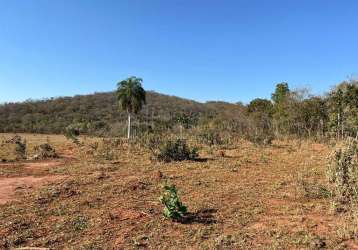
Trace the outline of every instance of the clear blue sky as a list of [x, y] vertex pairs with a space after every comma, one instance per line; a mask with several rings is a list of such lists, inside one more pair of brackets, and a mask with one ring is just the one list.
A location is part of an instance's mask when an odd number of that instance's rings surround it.
[[322, 93], [333, 85], [358, 72], [358, 0], [352, 0], [193, 0], [53, 0], [0, 0], [0, 102], [17, 101], [56, 96], [64, 96], [114, 90], [117, 81], [132, 75], [142, 77], [146, 89], [202, 101], [211, 100], [241, 101], [247, 102], [256, 97], [269, 98], [277, 82], [286, 81], [293, 87], [310, 86], [314, 93]]

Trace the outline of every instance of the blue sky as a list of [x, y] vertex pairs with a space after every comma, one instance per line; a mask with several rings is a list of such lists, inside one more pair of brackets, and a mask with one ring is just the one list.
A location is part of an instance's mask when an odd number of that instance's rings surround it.
[[293, 87], [309, 86], [315, 94], [323, 93], [335, 84], [358, 72], [358, 0], [221, 0], [77, 0], [0, 0], [0, 102], [18, 101], [57, 96], [65, 96], [114, 90], [117, 81], [132, 75], [143, 77], [145, 89], [202, 101], [211, 100], [239, 101], [247, 102], [256, 97], [269, 98], [276, 83], [286, 81]]

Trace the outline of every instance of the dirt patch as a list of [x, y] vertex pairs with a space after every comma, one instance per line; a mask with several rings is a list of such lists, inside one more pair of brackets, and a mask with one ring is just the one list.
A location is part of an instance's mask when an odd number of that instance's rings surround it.
[[47, 168], [56, 167], [60, 166], [64, 164], [64, 162], [60, 160], [49, 160], [47, 161], [43, 161], [31, 162], [27, 162], [23, 164], [24, 168], [29, 169], [35, 170], [38, 169]]
[[44, 176], [40, 177], [28, 176], [26, 177], [20, 177], [4, 178], [0, 178], [0, 204], [4, 204], [10, 201], [12, 201], [16, 200], [16, 191], [19, 190], [30, 189], [37, 188], [41, 186], [61, 179], [65, 177], [63, 176]]

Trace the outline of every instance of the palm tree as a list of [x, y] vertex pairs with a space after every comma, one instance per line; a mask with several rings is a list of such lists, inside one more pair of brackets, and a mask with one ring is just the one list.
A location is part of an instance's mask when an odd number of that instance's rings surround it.
[[130, 139], [131, 131], [131, 115], [136, 114], [141, 110], [143, 106], [146, 102], [146, 93], [142, 86], [143, 79], [133, 76], [121, 81], [117, 83], [117, 98], [121, 109], [126, 110], [128, 115], [128, 139]]

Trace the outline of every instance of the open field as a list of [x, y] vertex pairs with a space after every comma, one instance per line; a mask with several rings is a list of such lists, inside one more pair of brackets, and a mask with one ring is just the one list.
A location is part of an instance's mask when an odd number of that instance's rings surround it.
[[[35, 145], [46, 142], [54, 146], [61, 158], [48, 160], [5, 163], [0, 163], [0, 188], [7, 191], [0, 192], [0, 248], [34, 246], [55, 249], [246, 249], [358, 249], [358, 240], [351, 235], [351, 226], [342, 215], [334, 214], [331, 202], [325, 191], [325, 169], [328, 155], [332, 149], [326, 145], [305, 141], [274, 141], [272, 146], [262, 147], [243, 141], [230, 148], [201, 148], [199, 161], [161, 163], [150, 160], [150, 153], [136, 146], [124, 147], [116, 161], [94, 159], [79, 150], [62, 136], [22, 134], [29, 144], [29, 149]], [[173, 222], [162, 217], [163, 207], [158, 198], [161, 194], [161, 185], [166, 182], [175, 184], [184, 204], [188, 206], [190, 216], [184, 222]], [[10, 137], [10, 134], [2, 134], [0, 137]]]

